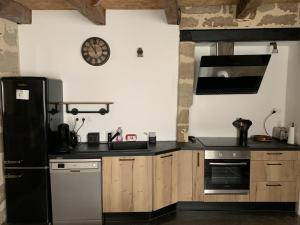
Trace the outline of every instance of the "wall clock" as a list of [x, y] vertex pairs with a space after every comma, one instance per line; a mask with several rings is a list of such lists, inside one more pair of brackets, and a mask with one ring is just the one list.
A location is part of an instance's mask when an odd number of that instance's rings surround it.
[[92, 38], [88, 38], [83, 44], [81, 50], [82, 56], [87, 63], [94, 66], [98, 66], [102, 65], [106, 63], [110, 56], [110, 50], [109, 46], [103, 39], [96, 37], [90, 37]]

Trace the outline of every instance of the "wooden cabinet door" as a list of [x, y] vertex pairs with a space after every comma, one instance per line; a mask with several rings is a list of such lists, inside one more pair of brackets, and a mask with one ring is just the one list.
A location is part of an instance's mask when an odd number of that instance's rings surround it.
[[192, 200], [195, 201], [203, 201], [204, 195], [204, 151], [193, 151], [193, 188], [192, 192], [193, 194]]
[[103, 157], [103, 208], [104, 212], [147, 212], [152, 211], [152, 157], [147, 157], [140, 156], [136, 157]]
[[251, 161], [251, 181], [296, 181], [296, 165], [295, 161]]
[[177, 183], [176, 187], [177, 189], [177, 201], [192, 201], [193, 199], [193, 151], [185, 150], [176, 153], [177, 163], [176, 173], [177, 175]]
[[251, 201], [258, 202], [296, 202], [296, 183], [294, 182], [254, 182], [252, 184], [250, 196]]
[[176, 177], [176, 153], [169, 153], [161, 155], [155, 156], [153, 161], [154, 175], [154, 188], [153, 193], [154, 197], [153, 202], [153, 210], [156, 210], [172, 204], [177, 201], [176, 196], [177, 198], [176, 189], [177, 191], [176, 184], [177, 184]]
[[294, 161], [298, 160], [298, 155], [297, 151], [251, 151], [251, 160], [268, 160], [273, 161], [277, 160], [281, 161], [288, 160], [294, 160]]

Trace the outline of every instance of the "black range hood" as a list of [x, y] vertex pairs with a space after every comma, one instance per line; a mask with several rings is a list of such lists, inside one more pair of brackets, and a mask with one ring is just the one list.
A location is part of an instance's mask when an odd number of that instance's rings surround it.
[[271, 55], [267, 54], [265, 55], [232, 55], [210, 56], [203, 56], [201, 59], [199, 73], [197, 78], [196, 91], [196, 95], [205, 95], [228, 94], [257, 94], [270, 59]]

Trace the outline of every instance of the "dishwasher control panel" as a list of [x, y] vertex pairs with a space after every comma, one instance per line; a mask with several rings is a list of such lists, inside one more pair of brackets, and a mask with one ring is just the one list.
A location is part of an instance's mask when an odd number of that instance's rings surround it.
[[53, 163], [49, 163], [51, 164], [51, 169], [54, 170], [62, 170], [67, 169], [65, 170], [74, 169], [98, 169], [99, 167], [99, 162], [57, 162]]

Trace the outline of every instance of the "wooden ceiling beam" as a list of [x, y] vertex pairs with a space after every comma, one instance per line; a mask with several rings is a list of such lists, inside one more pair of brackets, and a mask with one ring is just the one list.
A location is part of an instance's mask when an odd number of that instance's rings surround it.
[[[165, 7], [164, 0], [102, 0], [101, 5], [106, 9], [164, 9]], [[71, 10], [75, 8], [65, 0], [14, 0], [33, 10]], [[239, 2], [239, 0], [178, 0], [178, 7], [199, 7], [211, 5], [237, 5]], [[300, 2], [300, 0], [262, 0], [263, 4], [276, 3], [281, 3]]]
[[90, 0], [65, 0], [83, 15], [89, 19], [91, 21], [97, 25], [105, 25], [106, 19], [106, 10], [100, 5], [100, 1]]
[[251, 18], [253, 18], [255, 17], [257, 8], [262, 4], [262, 0], [240, 0], [237, 6], [236, 18], [239, 19], [244, 19], [250, 15]]
[[166, 17], [168, 24], [177, 25], [180, 23], [180, 11], [179, 9], [177, 0], [164, 0], [164, 8]]
[[32, 20], [32, 13], [31, 9], [28, 8], [19, 3], [12, 0], [0, 0], [0, 18], [4, 18], [14, 22], [18, 24], [31, 24]]

